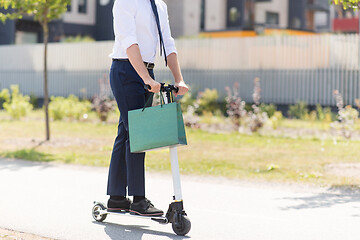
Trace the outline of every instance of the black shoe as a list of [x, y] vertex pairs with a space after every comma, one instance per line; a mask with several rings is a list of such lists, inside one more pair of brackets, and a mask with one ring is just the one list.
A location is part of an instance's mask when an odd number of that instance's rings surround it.
[[163, 215], [163, 211], [156, 208], [154, 206], [147, 198], [144, 199], [138, 202], [134, 203], [131, 204], [130, 211], [131, 214], [145, 216], [159, 216]]
[[107, 210], [110, 212], [121, 212], [126, 211], [124, 212], [129, 212], [130, 208], [131, 202], [128, 198], [124, 198], [126, 199], [120, 200], [109, 199], [108, 202], [107, 206], [108, 208]]

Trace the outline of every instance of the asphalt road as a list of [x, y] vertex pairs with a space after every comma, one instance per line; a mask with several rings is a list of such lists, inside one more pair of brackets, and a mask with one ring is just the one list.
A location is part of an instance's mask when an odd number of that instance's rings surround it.
[[[227, 180], [222, 178], [209, 178], [182, 176], [183, 193], [185, 209], [192, 222], [192, 229], [186, 238], [174, 235], [171, 225], [163, 225], [147, 220], [118, 216], [108, 216], [104, 223], [97, 223], [91, 217], [92, 201], [97, 200], [107, 202], [105, 194], [107, 177], [107, 168], [99, 168], [49, 164], [0, 159], [0, 227], [57, 239], [91, 240], [118, 239], [124, 240], [157, 239], [170, 239], [221, 240], [230, 239], [263, 240], [270, 239], [289, 240], [296, 239], [333, 240], [360, 239], [360, 193], [348, 190], [314, 188], [290, 185], [278, 185]], [[147, 195], [156, 206], [166, 211], [172, 195], [172, 186], [171, 175], [151, 173], [147, 175]]]

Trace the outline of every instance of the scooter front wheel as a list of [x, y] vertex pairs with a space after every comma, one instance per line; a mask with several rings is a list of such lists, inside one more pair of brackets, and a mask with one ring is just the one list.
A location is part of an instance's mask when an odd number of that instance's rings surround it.
[[95, 204], [92, 210], [92, 215], [95, 221], [96, 220], [98, 222], [102, 222], [106, 219], [107, 215], [108, 214], [100, 214], [101, 209], [102, 210], [106, 210], [105, 206], [103, 204], [99, 203]]
[[178, 222], [174, 221], [172, 222], [172, 226], [173, 230], [177, 235], [184, 236], [190, 231], [191, 227], [191, 223], [189, 218], [185, 215], [181, 215], [181, 216]]

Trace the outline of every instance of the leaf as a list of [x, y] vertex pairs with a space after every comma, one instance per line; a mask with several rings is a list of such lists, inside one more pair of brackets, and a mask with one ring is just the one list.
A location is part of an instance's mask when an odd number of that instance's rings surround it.
[[355, 9], [359, 9], [360, 0], [333, 0], [332, 2], [336, 5], [342, 5], [343, 8], [346, 9], [350, 8]]
[[6, 10], [10, 8], [12, 9], [12, 13], [1, 14], [0, 19], [3, 23], [7, 19], [13, 19], [20, 18], [27, 15], [33, 16], [36, 21], [50, 22], [61, 17], [61, 15], [67, 11], [67, 7], [71, 2], [71, 0], [0, 0], [0, 8], [4, 8]]

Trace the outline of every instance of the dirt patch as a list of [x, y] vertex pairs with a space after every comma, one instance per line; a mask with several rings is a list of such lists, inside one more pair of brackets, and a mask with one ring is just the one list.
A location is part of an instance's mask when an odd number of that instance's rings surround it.
[[334, 164], [329, 164], [325, 166], [325, 171], [330, 174], [343, 177], [347, 177], [356, 178], [360, 179], [360, 163], [338, 163]]
[[12, 230], [0, 229], [0, 239], [3, 240], [54, 240], [50, 238], [41, 237], [33, 234], [18, 232]]

